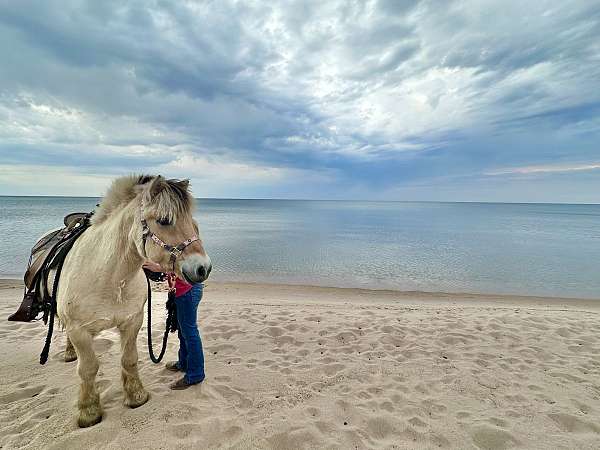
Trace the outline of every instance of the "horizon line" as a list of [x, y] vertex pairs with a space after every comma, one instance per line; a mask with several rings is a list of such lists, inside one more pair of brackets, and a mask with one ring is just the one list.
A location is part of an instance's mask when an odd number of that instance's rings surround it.
[[[538, 202], [518, 201], [488, 201], [466, 200], [378, 200], [356, 199], [319, 199], [297, 198], [248, 198], [226, 197], [192, 197], [196, 200], [234, 200], [257, 201], [304, 201], [327, 202], [359, 202], [382, 203], [446, 203], [481, 204], [501, 204], [532, 205], [536, 204], [557, 205], [584, 205], [595, 206], [600, 205], [600, 203], [568, 202], [562, 202], [542, 201]], [[104, 196], [80, 196], [58, 195], [10, 195], [0, 194], [0, 198], [5, 197], [40, 198], [79, 198], [102, 199]]]

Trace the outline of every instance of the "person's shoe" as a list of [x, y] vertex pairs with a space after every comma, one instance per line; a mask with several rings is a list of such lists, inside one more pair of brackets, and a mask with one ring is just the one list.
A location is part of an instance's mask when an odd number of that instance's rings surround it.
[[170, 371], [176, 372], [181, 371], [181, 370], [178, 365], [178, 361], [170, 361], [165, 364], [165, 368]]
[[182, 377], [182, 378], [178, 380], [170, 385], [170, 389], [175, 390], [181, 390], [186, 389], [193, 385], [201, 383], [203, 380], [193, 383], [188, 383], [185, 378], [186, 377]]

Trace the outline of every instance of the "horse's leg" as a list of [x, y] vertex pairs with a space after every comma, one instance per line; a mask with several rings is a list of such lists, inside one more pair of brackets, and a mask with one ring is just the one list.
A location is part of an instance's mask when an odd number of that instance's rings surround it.
[[137, 338], [143, 319], [143, 313], [138, 315], [129, 321], [120, 325], [119, 329], [121, 337], [122, 362], [122, 380], [125, 396], [125, 404], [133, 409], [146, 403], [149, 398], [149, 393], [145, 390], [139, 377], [137, 364], [138, 360], [137, 342]]
[[92, 335], [86, 330], [82, 328], [77, 328], [68, 332], [70, 340], [77, 351], [78, 361], [78, 373], [81, 379], [78, 405], [79, 411], [78, 425], [81, 427], [88, 427], [100, 422], [102, 418], [102, 409], [100, 403], [99, 395], [96, 388], [95, 380], [99, 367], [98, 360], [92, 347]]
[[69, 337], [67, 335], [66, 349], [65, 347], [64, 358], [65, 362], [71, 362], [76, 360], [77, 358], [77, 354]]

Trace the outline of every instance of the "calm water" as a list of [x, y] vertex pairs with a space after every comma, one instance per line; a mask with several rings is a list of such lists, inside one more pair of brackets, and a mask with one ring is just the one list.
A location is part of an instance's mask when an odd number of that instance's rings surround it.
[[[525, 294], [600, 298], [600, 205], [494, 204], [253, 200], [214, 200], [199, 200], [196, 216], [200, 224], [206, 247], [214, 263], [213, 278], [222, 280], [279, 282], [427, 291]], [[0, 258], [0, 277], [22, 277], [30, 247], [39, 235], [59, 225], [67, 212], [92, 210], [98, 199], [90, 198], [0, 197], [0, 231], [2, 238]]]

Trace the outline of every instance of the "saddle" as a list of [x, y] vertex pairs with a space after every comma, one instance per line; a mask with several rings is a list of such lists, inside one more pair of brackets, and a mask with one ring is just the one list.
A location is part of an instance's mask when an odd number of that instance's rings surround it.
[[[88, 213], [71, 213], [64, 217], [64, 227], [51, 231], [42, 237], [32, 248], [28, 266], [24, 276], [25, 290], [23, 300], [18, 310], [7, 319], [11, 321], [18, 321], [27, 322], [37, 319], [41, 312], [45, 324], [55, 299], [51, 298], [55, 293], [48, 293], [48, 279], [50, 271], [56, 269], [64, 260], [68, 252], [76, 240], [90, 225], [90, 219], [94, 212]], [[56, 287], [59, 279], [55, 279], [52, 291]]]

